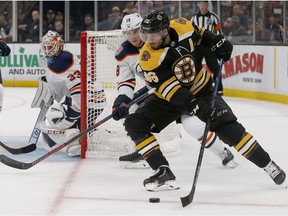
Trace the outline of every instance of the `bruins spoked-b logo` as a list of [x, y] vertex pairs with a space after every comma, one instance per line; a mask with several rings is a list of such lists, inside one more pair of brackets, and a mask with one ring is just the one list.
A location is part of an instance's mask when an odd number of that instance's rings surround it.
[[173, 64], [172, 69], [178, 81], [185, 85], [190, 85], [194, 80], [196, 75], [196, 71], [194, 61], [192, 57], [192, 56], [187, 54], [187, 55], [182, 56], [178, 61]]
[[141, 60], [146, 61], [148, 61], [149, 58], [151, 58], [151, 56], [149, 52], [148, 51], [144, 51], [141, 57]]

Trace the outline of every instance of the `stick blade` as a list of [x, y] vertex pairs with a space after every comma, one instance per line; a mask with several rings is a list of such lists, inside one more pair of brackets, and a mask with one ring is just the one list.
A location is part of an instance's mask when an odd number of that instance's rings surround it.
[[32, 144], [31, 144], [27, 146], [21, 148], [21, 152], [24, 153], [29, 153], [35, 151], [36, 149], [37, 148], [35, 143], [34, 143]]
[[27, 146], [26, 146], [19, 148], [12, 148], [8, 146], [1, 142], [0, 141], [0, 146], [4, 148], [4, 149], [10, 153], [15, 154], [20, 154], [34, 152], [32, 151], [36, 150], [36, 144], [34, 143]]
[[194, 199], [189, 196], [190, 194], [184, 197], [179, 198], [181, 199], [182, 206], [183, 208], [189, 205], [193, 200]]
[[180, 197], [182, 205], [182, 207], [185, 207], [193, 202], [195, 192], [196, 188], [194, 184], [193, 184], [192, 188], [190, 192], [187, 196], [183, 197]]
[[0, 157], [0, 162], [6, 165], [17, 169], [26, 170], [32, 167], [33, 165], [32, 163], [28, 163], [20, 162], [8, 157], [5, 155], [1, 154]]

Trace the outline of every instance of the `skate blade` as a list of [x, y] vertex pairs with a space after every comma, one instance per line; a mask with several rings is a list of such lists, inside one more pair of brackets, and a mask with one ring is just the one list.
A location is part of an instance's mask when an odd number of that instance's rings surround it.
[[238, 163], [233, 160], [232, 160], [228, 162], [225, 166], [232, 169], [238, 166], [240, 164]]
[[157, 183], [149, 183], [144, 186], [146, 190], [151, 192], [166, 191], [177, 190], [181, 188], [176, 184], [176, 182], [174, 181], [169, 181], [165, 182], [165, 184], [161, 185], [160, 185]]
[[147, 162], [145, 161], [139, 161], [137, 162], [120, 162], [119, 166], [122, 168], [129, 169], [143, 169], [150, 168]]

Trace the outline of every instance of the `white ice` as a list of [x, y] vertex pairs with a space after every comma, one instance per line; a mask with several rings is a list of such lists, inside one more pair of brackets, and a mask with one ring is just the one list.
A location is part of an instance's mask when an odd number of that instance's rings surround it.
[[[173, 192], [146, 192], [142, 184], [143, 180], [153, 173], [150, 169], [132, 170], [120, 168], [117, 160], [105, 159], [91, 159], [67, 158], [65, 154], [57, 152], [44, 161], [27, 170], [18, 170], [0, 163], [0, 215], [288, 215], [288, 189], [276, 185], [264, 171], [240, 156], [233, 148], [232, 151], [240, 165], [234, 169], [222, 167], [220, 159], [205, 150], [204, 157], [193, 203], [185, 208], [181, 206], [180, 198], [187, 195], [191, 188], [200, 146], [195, 140], [184, 134], [181, 144], [181, 153], [168, 158], [172, 170], [176, 176], [181, 189]], [[280, 166], [288, 173], [288, 144], [287, 140], [288, 126], [288, 106], [283, 104], [235, 98], [225, 97], [242, 124], [256, 137], [261, 145]], [[37, 117], [39, 110], [29, 108], [34, 95], [36, 88], [9, 88], [5, 87], [4, 109], [0, 115], [0, 140], [8, 145], [15, 146], [25, 145], [27, 142]], [[30, 162], [42, 156], [45, 152], [42, 148], [38, 148], [35, 152], [23, 155], [12, 155], [7, 153], [0, 147], [1, 154], [5, 154], [21, 161]], [[160, 203], [148, 203], [149, 197], [157, 197], [161, 199]]]

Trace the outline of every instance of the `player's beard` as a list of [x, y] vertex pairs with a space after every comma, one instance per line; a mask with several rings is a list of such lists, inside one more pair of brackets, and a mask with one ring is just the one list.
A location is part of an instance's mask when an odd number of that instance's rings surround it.
[[161, 41], [149, 43], [152, 49], [157, 50], [161, 48], [162, 48], [163, 42], [163, 40], [161, 40]]

